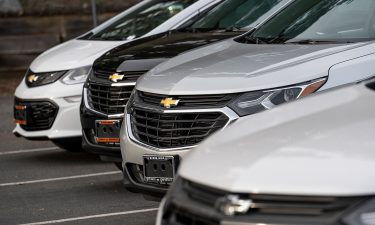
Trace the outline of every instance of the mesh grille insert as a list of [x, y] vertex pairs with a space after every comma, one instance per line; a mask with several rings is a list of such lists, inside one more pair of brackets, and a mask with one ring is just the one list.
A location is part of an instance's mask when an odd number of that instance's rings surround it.
[[124, 111], [126, 104], [129, 99], [134, 86], [113, 86], [105, 85], [90, 83], [88, 87], [88, 102], [90, 106], [95, 110], [104, 113], [108, 115], [113, 114], [120, 114], [124, 113]]
[[23, 125], [19, 125], [25, 130], [30, 131], [34, 131], [47, 130], [51, 128], [56, 117], [57, 116], [58, 108], [56, 105], [51, 102], [47, 101], [24, 101], [19, 99], [15, 99], [15, 105], [21, 105], [26, 106], [26, 112], [27, 124]]
[[136, 138], [140, 141], [149, 145], [160, 148], [171, 148], [186, 147], [195, 145], [225, 126], [230, 119], [221, 112], [205, 112], [199, 113], [195, 112], [191, 113], [167, 113], [152, 111], [141, 108], [133, 108], [131, 115], [132, 130]]

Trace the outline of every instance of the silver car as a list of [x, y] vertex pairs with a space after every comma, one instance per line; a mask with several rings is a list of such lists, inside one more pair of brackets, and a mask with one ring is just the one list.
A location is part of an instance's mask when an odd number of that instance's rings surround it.
[[[160, 65], [140, 78], [125, 113], [126, 120], [121, 135], [121, 143], [124, 171], [133, 185], [143, 188], [147, 187], [151, 191], [165, 191], [174, 179], [178, 164], [190, 150], [212, 134], [226, 127], [241, 117], [249, 116], [308, 95], [342, 85], [359, 81], [372, 76], [374, 70], [375, 54], [375, 0], [296, 0], [280, 12], [247, 34], [180, 55]], [[237, 154], [234, 148], [232, 154]]]

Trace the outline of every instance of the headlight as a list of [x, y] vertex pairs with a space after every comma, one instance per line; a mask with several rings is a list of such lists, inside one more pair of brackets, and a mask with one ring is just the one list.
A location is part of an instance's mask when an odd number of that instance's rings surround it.
[[375, 225], [375, 198], [373, 198], [362, 205], [353, 212], [347, 216], [343, 219], [344, 224], [349, 225]]
[[69, 70], [65, 75], [61, 81], [65, 84], [70, 85], [74, 84], [83, 83], [85, 82], [90, 72], [91, 68], [91, 66], [85, 66], [87, 67], [83, 67], [75, 69]]
[[66, 72], [66, 71], [45, 72], [43, 73], [35, 73], [30, 70], [29, 69], [26, 73], [25, 78], [26, 83], [28, 87], [35, 87], [44, 85], [48, 84], [53, 83], [61, 78]]
[[229, 104], [229, 107], [235, 111], [239, 116], [244, 116], [254, 114], [262, 111], [268, 109], [270, 109], [278, 105], [291, 101], [298, 99], [298, 98], [306, 96], [318, 90], [325, 82], [326, 78], [315, 80], [310, 82], [299, 84], [288, 87], [281, 88], [269, 90], [249, 92], [241, 95], [233, 102]]

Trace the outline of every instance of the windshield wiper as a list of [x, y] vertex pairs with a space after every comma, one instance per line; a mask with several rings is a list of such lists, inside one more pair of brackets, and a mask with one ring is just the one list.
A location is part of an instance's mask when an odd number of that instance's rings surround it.
[[112, 41], [122, 41], [127, 39], [127, 35], [126, 38], [123, 36], [108, 36], [110, 37], [105, 37], [101, 38], [101, 40]]
[[319, 40], [307, 39], [303, 39], [305, 40], [302, 40], [288, 41], [283, 44], [312, 44], [310, 45], [317, 44], [330, 44], [347, 43], [354, 43], [352, 42], [346, 41], [342, 41], [326, 40]]
[[234, 27], [220, 28], [214, 27], [216, 28], [201, 28], [185, 27], [187, 28], [180, 29], [177, 31], [184, 32], [191, 32], [195, 33], [200, 32], [243, 32], [242, 28]]
[[196, 28], [190, 27], [187, 27], [179, 29], [176, 31], [181, 32], [189, 32], [194, 33], [198, 32], [198, 29]]
[[255, 44], [269, 44], [270, 42], [265, 38], [250, 36], [245, 36], [245, 40], [249, 42], [251, 42]]
[[225, 31], [228, 32], [239, 32], [244, 31], [241, 27], [231, 26], [233, 27], [229, 27], [225, 28]]

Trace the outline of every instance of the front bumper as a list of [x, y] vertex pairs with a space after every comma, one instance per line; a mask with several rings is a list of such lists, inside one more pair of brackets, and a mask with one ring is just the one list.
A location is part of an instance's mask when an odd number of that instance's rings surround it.
[[[82, 104], [81, 107], [80, 121], [82, 128], [83, 139], [82, 144], [83, 149], [91, 153], [99, 155], [102, 157], [107, 159], [106, 161], [122, 162], [120, 148], [120, 144], [100, 144], [95, 141], [95, 128], [96, 120], [105, 120], [109, 118], [99, 114], [98, 114], [86, 108], [84, 104]], [[119, 117], [117, 118], [110, 118], [115, 119], [123, 120]]]
[[170, 186], [166, 185], [161, 185], [145, 183], [143, 180], [143, 156], [146, 155], [179, 156], [181, 162], [186, 156], [191, 148], [182, 150], [162, 151], [155, 150], [139, 144], [130, 139], [128, 130], [129, 128], [124, 120], [122, 127], [120, 135], [120, 140], [121, 152], [123, 160], [124, 176], [129, 182], [132, 187], [144, 192], [149, 192], [159, 194], [165, 194]]
[[[313, 195], [309, 196], [301, 195], [282, 194], [234, 193], [221, 189], [217, 189], [212, 186], [207, 186], [179, 177], [161, 203], [158, 213], [156, 225], [172, 225], [176, 224], [183, 225], [193, 224], [208, 225], [257, 225], [261, 224], [284, 225], [330, 225], [359, 224], [354, 222], [346, 223], [353, 212], [358, 211], [358, 206], [371, 202], [372, 196], [319, 196]], [[235, 213], [229, 213], [228, 208], [235, 208], [241, 205], [243, 208], [241, 210], [235, 209]], [[250, 201], [251, 205], [246, 208], [244, 201]]]
[[[162, 185], [152, 184], [144, 182], [143, 173], [143, 156], [146, 155], [169, 156], [178, 156], [180, 163], [185, 158], [189, 151], [193, 149], [196, 145], [185, 147], [160, 149], [143, 143], [135, 138], [132, 131], [130, 115], [125, 110], [125, 116], [120, 135], [121, 148], [121, 152], [123, 160], [124, 176], [128, 177], [132, 185], [136, 188], [145, 191], [152, 192], [165, 193], [168, 189], [170, 185]], [[214, 109], [208, 109], [170, 110], [163, 111], [166, 113], [206, 113], [219, 112], [228, 117], [228, 122], [223, 126], [222, 130], [240, 117], [227, 107], [224, 108]]]
[[79, 109], [82, 84], [72, 85], [65, 85], [58, 81], [52, 84], [33, 88], [28, 88], [23, 80], [18, 87], [14, 96], [22, 101], [26, 100], [30, 102], [48, 101], [55, 105], [59, 109], [53, 123], [48, 129], [38, 130], [25, 130], [18, 123], [12, 132], [17, 136], [21, 136], [30, 139], [61, 139], [75, 137], [82, 137], [81, 129], [82, 130], [79, 120]]

